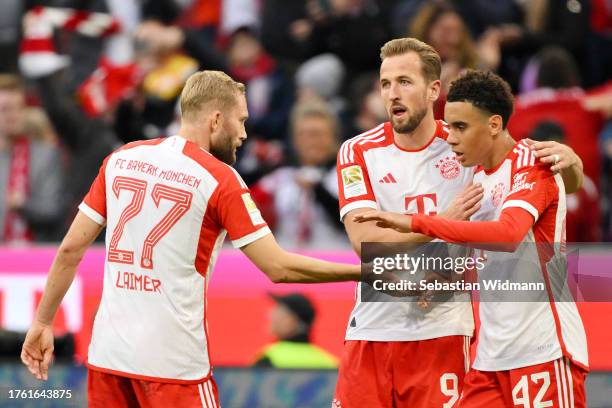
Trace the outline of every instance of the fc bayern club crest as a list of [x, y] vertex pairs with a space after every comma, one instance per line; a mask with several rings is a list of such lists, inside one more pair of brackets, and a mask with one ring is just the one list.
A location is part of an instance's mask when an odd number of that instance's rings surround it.
[[505, 190], [505, 188], [504, 184], [500, 182], [500, 183], [496, 184], [491, 191], [491, 196], [492, 204], [496, 207], [500, 205], [502, 201]]
[[454, 179], [459, 176], [460, 172], [460, 165], [456, 157], [457, 156], [448, 156], [442, 159], [441, 159], [436, 163], [435, 167], [439, 169], [442, 177], [449, 180]]

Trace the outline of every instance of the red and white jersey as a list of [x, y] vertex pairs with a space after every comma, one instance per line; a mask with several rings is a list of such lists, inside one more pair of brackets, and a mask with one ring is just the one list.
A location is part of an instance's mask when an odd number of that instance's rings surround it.
[[[388, 121], [371, 130], [346, 141], [340, 149], [337, 159], [340, 211], [341, 220], [349, 211], [360, 208], [370, 208], [401, 213], [435, 214], [444, 211], [456, 196], [473, 180], [473, 169], [461, 167], [446, 140], [449, 130], [443, 121], [437, 121], [437, 129], [429, 143], [417, 151], [403, 149], [395, 144], [392, 126]], [[359, 283], [356, 296], [356, 304], [350, 317], [346, 335], [346, 340], [393, 341], [415, 341], [453, 335], [472, 335], [474, 326], [472, 310], [468, 294], [455, 294], [456, 298], [427, 310], [418, 307], [417, 302], [361, 302], [361, 288]]]
[[106, 158], [89, 192], [78, 209], [100, 225], [106, 224], [106, 256], [102, 299], [95, 319], [88, 358], [90, 368], [135, 378], [172, 382], [200, 382], [211, 373], [206, 318], [206, 289], [220, 248], [227, 232], [235, 247], [241, 247], [271, 233], [251, 198], [248, 188], [234, 169], [218, 160], [195, 144], [179, 136], [165, 138], [131, 143], [114, 152]]
[[472, 221], [498, 220], [503, 210], [509, 208], [520, 208], [530, 213], [536, 221], [515, 253], [485, 251], [487, 260], [484, 269], [478, 272], [481, 289], [485, 287], [483, 280], [507, 280], [511, 282], [532, 282], [544, 284], [547, 293], [542, 293], [544, 299], [537, 301], [513, 302], [481, 301], [479, 306], [480, 328], [474, 368], [483, 371], [495, 371], [508, 370], [548, 362], [566, 356], [584, 368], [588, 367], [588, 358], [585, 331], [579, 314], [566, 285], [564, 252], [565, 240], [566, 195], [561, 175], [551, 173], [549, 166], [537, 160], [525, 142], [519, 142], [497, 168], [488, 171], [478, 168], [473, 181], [482, 183], [484, 194], [480, 209], [471, 217]]

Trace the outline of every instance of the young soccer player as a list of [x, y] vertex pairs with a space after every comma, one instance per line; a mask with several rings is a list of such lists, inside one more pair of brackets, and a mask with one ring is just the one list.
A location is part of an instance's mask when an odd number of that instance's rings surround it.
[[[484, 188], [484, 197], [477, 212], [471, 217], [472, 221], [455, 221], [428, 215], [403, 215], [379, 211], [364, 212], [355, 216], [355, 222], [376, 221], [380, 227], [392, 228], [401, 233], [416, 232], [458, 243], [477, 243], [476, 247], [487, 248], [485, 269], [478, 272], [479, 280], [502, 276], [516, 283], [529, 273], [545, 286], [544, 301], [508, 302], [481, 302], [479, 310], [481, 323], [475, 361], [465, 380], [459, 407], [519, 406], [524, 407], [585, 407], [585, 380], [588, 364], [585, 332], [575, 304], [571, 301], [559, 302], [564, 270], [563, 245], [565, 241], [565, 192], [562, 177], [552, 172], [548, 165], [539, 160], [526, 142], [515, 142], [505, 129], [512, 111], [512, 95], [507, 83], [495, 74], [477, 71], [469, 71], [451, 84], [445, 110], [445, 118], [451, 128], [447, 140], [458, 160], [464, 166], [478, 166], [473, 180]], [[497, 251], [513, 252], [513, 258]]]

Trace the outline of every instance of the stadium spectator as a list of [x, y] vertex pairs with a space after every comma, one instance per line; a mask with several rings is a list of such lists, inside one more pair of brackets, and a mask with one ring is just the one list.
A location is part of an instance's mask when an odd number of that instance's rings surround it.
[[290, 2], [282, 0], [265, 0], [262, 12], [262, 41], [267, 50], [276, 57], [288, 60], [293, 64], [301, 62], [315, 55], [329, 52], [337, 55], [349, 68], [349, 76], [377, 68], [376, 60], [380, 44], [390, 38], [390, 31], [387, 24], [391, 2], [376, 0], [308, 0], [304, 2]]
[[[602, 221], [600, 207], [600, 198], [597, 185], [585, 174], [583, 184], [579, 191], [567, 195], [566, 200], [566, 206], [567, 210], [566, 219], [566, 239], [568, 243], [581, 242], [599, 242], [602, 238]], [[565, 138], [564, 131], [557, 123], [553, 122], [542, 121], [535, 126], [528, 138], [537, 141], [554, 141], [560, 143], [565, 143]]]
[[292, 112], [291, 121], [292, 145], [295, 152], [295, 163], [277, 169], [265, 176], [252, 187], [253, 198], [260, 208], [264, 217], [274, 232], [281, 244], [291, 248], [341, 248], [349, 246], [347, 240], [337, 216], [338, 201], [335, 162], [335, 156], [338, 149], [338, 137], [339, 127], [337, 119], [324, 103], [311, 100], [297, 104]]
[[57, 230], [65, 209], [63, 164], [58, 151], [53, 145], [41, 140], [35, 135], [26, 132], [27, 114], [25, 90], [19, 77], [3, 73], [0, 77], [0, 191], [2, 192], [0, 202], [0, 241], [4, 244], [22, 244], [32, 241], [44, 241], [56, 238]]
[[326, 53], [311, 58], [300, 65], [295, 74], [296, 96], [295, 104], [312, 99], [317, 100], [321, 99], [327, 103], [333, 114], [338, 116], [343, 128], [348, 121], [349, 108], [347, 102], [341, 93], [346, 76], [346, 70], [344, 65], [338, 57], [330, 53]]
[[485, 69], [495, 70], [499, 64], [501, 57], [497, 33], [490, 31], [485, 32], [479, 41], [475, 43], [461, 16], [455, 8], [448, 3], [439, 1], [437, 2], [425, 2], [411, 20], [408, 26], [408, 36], [416, 38], [429, 44], [439, 53], [442, 62], [441, 81], [442, 89], [441, 97], [437, 100], [434, 111], [436, 119], [442, 119], [445, 96], [451, 83], [459, 74], [462, 70], [479, 67]]
[[596, 186], [599, 186], [601, 173], [601, 160], [598, 145], [598, 138], [603, 125], [603, 116], [598, 112], [590, 111], [585, 108], [584, 101], [586, 95], [583, 89], [579, 87], [580, 77], [574, 61], [568, 52], [558, 47], [546, 47], [538, 55], [537, 89], [518, 96], [515, 102], [514, 113], [510, 120], [508, 127], [511, 135], [518, 140], [526, 138], [538, 123], [544, 120], [557, 122], [565, 132], [567, 144], [573, 149], [584, 162], [584, 173], [589, 176]]
[[352, 120], [343, 133], [348, 136], [342, 139], [348, 139], [351, 135], [360, 134], [375, 127], [379, 123], [384, 122], [387, 118], [385, 107], [380, 95], [380, 87], [378, 77], [378, 73], [369, 73], [363, 75], [353, 82], [350, 92], [349, 99], [352, 104], [351, 108]]
[[316, 312], [310, 300], [299, 292], [285, 295], [279, 295], [271, 294], [270, 296], [276, 303], [270, 313], [269, 322], [269, 330], [276, 339], [274, 343], [266, 346], [259, 354], [254, 365], [258, 367], [271, 367], [285, 369], [311, 369], [334, 368], [338, 365], [337, 358], [320, 347], [310, 343], [312, 325], [316, 317]]
[[250, 115], [247, 130], [251, 136], [266, 140], [277, 140], [285, 142], [289, 114], [294, 97], [292, 83], [270, 55], [266, 53], [260, 43], [254, 28], [244, 26], [236, 29], [229, 38], [227, 53], [229, 72], [233, 78], [247, 85], [247, 101], [249, 105]]
[[473, 39], [462, 17], [454, 7], [443, 1], [424, 3], [408, 24], [408, 35], [432, 45], [440, 55], [442, 62], [442, 68], [443, 78], [446, 74], [444, 70], [452, 71], [448, 65], [453, 64], [455, 69], [463, 69], [480, 67], [484, 69], [495, 70], [499, 62], [499, 51], [495, 36], [487, 34], [477, 44]]
[[584, 75], [589, 69], [589, 61], [587, 57], [590, 29], [589, 25], [590, 11], [590, 1], [580, 0], [563, 1], [545, 0], [531, 0], [533, 1], [517, 2], [522, 8], [524, 18], [521, 23], [502, 24], [491, 29], [497, 32], [504, 57], [499, 73], [512, 85], [513, 89], [517, 89], [518, 79], [529, 57], [545, 46], [559, 46], [568, 51], [579, 64], [579, 69], [586, 86], [592, 86], [597, 83], [591, 83], [589, 78]]

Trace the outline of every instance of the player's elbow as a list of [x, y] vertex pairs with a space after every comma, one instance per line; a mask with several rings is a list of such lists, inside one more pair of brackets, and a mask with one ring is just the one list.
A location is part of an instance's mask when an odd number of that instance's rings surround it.
[[81, 247], [73, 244], [69, 242], [63, 242], [60, 246], [57, 253], [57, 258], [63, 263], [71, 265], [79, 263], [83, 255], [83, 251]]
[[274, 283], [276, 284], [281, 283], [288, 283], [289, 281], [287, 274], [282, 271], [283, 270], [280, 270], [276, 271], [267, 273], [268, 278]]
[[508, 234], [503, 241], [499, 243], [499, 246], [498, 250], [502, 252], [509, 252], [511, 253], [516, 251], [521, 243], [524, 237], [519, 231], [512, 230]]
[[264, 272], [269, 279], [274, 283], [288, 283], [289, 281], [287, 268], [283, 264], [277, 260], [273, 260], [264, 268]]
[[520, 242], [503, 242], [505, 243], [500, 243], [498, 247], [496, 248], [501, 252], [508, 252], [510, 253], [515, 252], [520, 244]]

